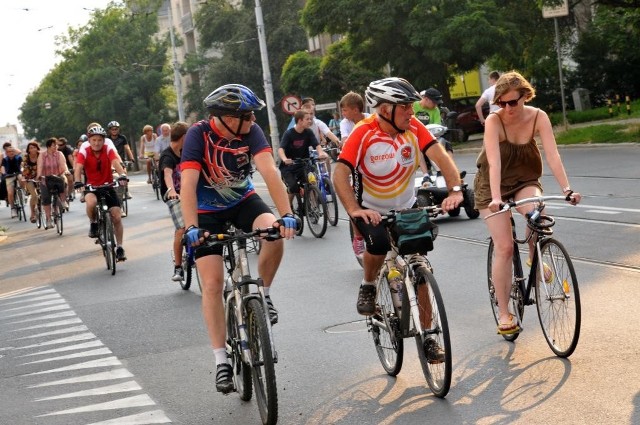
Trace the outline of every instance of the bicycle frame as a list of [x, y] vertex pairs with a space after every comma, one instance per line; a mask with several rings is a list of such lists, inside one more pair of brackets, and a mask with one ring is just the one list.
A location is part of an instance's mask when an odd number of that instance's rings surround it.
[[[271, 321], [270, 320], [264, 292], [264, 286], [261, 278], [253, 279], [251, 276], [246, 246], [249, 235], [245, 238], [233, 239], [223, 242], [226, 252], [224, 256], [225, 263], [227, 270], [227, 274], [231, 281], [232, 285], [231, 289], [225, 288], [225, 318], [228, 312], [229, 301], [234, 298], [236, 307], [235, 314], [241, 340], [240, 343], [243, 361], [248, 364], [253, 365], [253, 358], [249, 346], [245, 318], [243, 314], [245, 310], [245, 304], [251, 299], [258, 299], [262, 304], [266, 317], [266, 321], [273, 359], [277, 364], [277, 351], [274, 344]], [[250, 285], [255, 285], [257, 292], [250, 292]], [[235, 236], [235, 230], [230, 230], [231, 237]]]
[[[404, 273], [403, 280], [404, 282], [403, 289], [406, 293], [402, 298], [402, 303], [401, 312], [410, 311], [410, 314], [400, 314], [400, 322], [401, 338], [407, 338], [419, 335], [438, 333], [437, 329], [423, 330], [420, 321], [420, 315], [417, 300], [417, 295], [413, 287], [414, 273], [417, 268], [423, 266], [432, 272], [432, 267], [426, 256], [417, 254], [409, 255], [406, 259], [398, 254], [396, 246], [391, 248], [385, 259], [386, 264], [400, 266]], [[385, 323], [378, 320], [373, 316], [371, 316], [371, 321], [374, 325], [384, 329], [388, 332], [392, 332], [387, 327]], [[378, 281], [384, 281], [386, 270], [383, 266], [379, 272]]]

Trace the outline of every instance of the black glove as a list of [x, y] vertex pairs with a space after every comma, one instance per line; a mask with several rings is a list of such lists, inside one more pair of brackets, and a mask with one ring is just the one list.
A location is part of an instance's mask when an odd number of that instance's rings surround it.
[[80, 182], [74, 182], [74, 189], [76, 189], [76, 190], [81, 188], [84, 187], [84, 183]]

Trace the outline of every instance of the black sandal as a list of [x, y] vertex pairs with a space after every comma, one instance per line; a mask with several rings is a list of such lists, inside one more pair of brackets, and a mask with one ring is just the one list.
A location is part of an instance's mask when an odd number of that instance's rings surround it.
[[217, 366], [216, 377], [216, 387], [217, 391], [226, 394], [233, 391], [234, 387], [232, 378], [233, 376], [233, 370], [230, 364], [224, 363]]

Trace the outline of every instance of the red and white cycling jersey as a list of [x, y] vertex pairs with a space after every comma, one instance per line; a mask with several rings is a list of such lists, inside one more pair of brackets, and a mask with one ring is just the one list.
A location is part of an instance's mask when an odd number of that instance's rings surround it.
[[392, 209], [402, 209], [412, 207], [416, 200], [414, 190], [414, 180], [416, 172], [419, 167], [419, 155], [427, 150], [436, 141], [424, 125], [414, 117], [411, 118], [410, 127], [407, 131], [398, 134], [393, 138], [380, 129], [376, 113], [359, 122], [346, 140], [338, 160], [352, 168], [354, 179], [354, 189], [358, 202], [362, 207], [376, 210], [384, 214]]

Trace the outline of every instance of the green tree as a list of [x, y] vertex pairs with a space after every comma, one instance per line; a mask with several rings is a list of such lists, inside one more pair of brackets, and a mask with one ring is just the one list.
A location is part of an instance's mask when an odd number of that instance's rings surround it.
[[[128, 137], [136, 141], [144, 124], [156, 124], [173, 118], [176, 114], [166, 106], [170, 104], [172, 91], [167, 89], [171, 83], [171, 71], [167, 62], [168, 39], [157, 39], [153, 36], [158, 32], [157, 11], [160, 3], [156, 0], [134, 2], [138, 7], [132, 9], [111, 5], [103, 10], [96, 10], [87, 24], [77, 29], [69, 29], [67, 35], [58, 42], [59, 54], [63, 59], [45, 78], [39, 87], [30, 94], [21, 108], [21, 118], [27, 137], [44, 137], [65, 135], [72, 140], [77, 135], [82, 133], [89, 122], [96, 121], [104, 125], [113, 119], [119, 121]], [[51, 108], [44, 108], [47, 103]]]
[[[199, 57], [191, 57], [188, 61], [189, 71], [199, 71], [200, 81], [196, 86], [189, 88], [187, 97], [193, 110], [202, 115], [202, 100], [210, 91], [224, 84], [233, 83], [243, 84], [255, 91], [264, 100], [264, 84], [253, 0], [243, 0], [237, 7], [232, 5], [226, 0], [211, 0], [203, 4], [195, 16], [195, 23], [200, 35]], [[306, 34], [299, 22], [300, 0], [262, 0], [262, 6], [270, 70], [276, 104], [284, 95], [280, 88], [280, 71], [291, 53], [304, 49], [306, 45]], [[263, 111], [257, 114], [258, 123], [267, 128], [267, 113]], [[280, 109], [275, 108], [281, 122], [287, 121]]]
[[629, 40], [640, 40], [640, 9], [617, 7], [605, 7], [601, 5], [596, 8], [595, 16], [589, 31], [582, 34], [580, 39], [576, 46], [573, 57], [578, 65], [575, 71], [570, 74], [570, 78], [574, 81], [575, 86], [587, 88], [592, 93], [592, 100], [598, 103], [610, 94], [630, 95], [634, 98], [640, 97], [640, 49], [637, 44]]

